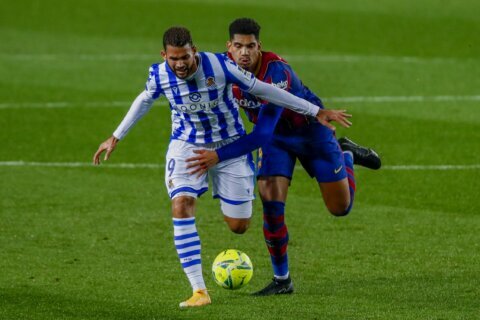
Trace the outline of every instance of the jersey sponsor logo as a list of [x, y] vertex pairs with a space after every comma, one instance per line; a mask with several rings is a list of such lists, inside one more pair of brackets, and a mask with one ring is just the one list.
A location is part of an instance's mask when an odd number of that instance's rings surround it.
[[201, 111], [209, 111], [219, 105], [219, 100], [217, 99], [218, 100], [214, 100], [206, 102], [202, 102], [183, 104], [176, 104], [172, 106], [177, 110], [181, 112], [188, 113], [193, 113]]
[[251, 100], [246, 98], [238, 99], [239, 98], [234, 98], [234, 100], [236, 103], [236, 104], [240, 106], [240, 107], [253, 109], [261, 107], [262, 104], [258, 101]]
[[200, 101], [202, 96], [201, 95], [199, 92], [194, 92], [189, 94], [189, 99], [193, 102], [198, 102]]
[[207, 88], [212, 89], [216, 88], [216, 84], [215, 79], [213, 76], [208, 77], [205, 81], [205, 84]]
[[342, 164], [338, 169], [334, 169], [334, 174], [338, 174], [341, 170], [343, 166]]
[[281, 81], [277, 83], [272, 83], [272, 85], [278, 88], [283, 89], [287, 89], [288, 87], [288, 81], [286, 80], [282, 81]]

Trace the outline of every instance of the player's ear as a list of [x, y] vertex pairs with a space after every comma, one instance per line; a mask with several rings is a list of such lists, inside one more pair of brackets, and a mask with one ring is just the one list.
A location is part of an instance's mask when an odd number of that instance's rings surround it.
[[258, 41], [258, 47], [260, 51], [262, 48], [262, 42], [260, 41]]
[[226, 43], [227, 52], [229, 50], [232, 45], [232, 43], [229, 39]]
[[162, 56], [164, 60], [167, 60], [166, 55], [166, 53], [163, 49], [161, 52], [161, 56]]
[[192, 48], [193, 53], [196, 54], [197, 53], [197, 49], [195, 45], [193, 45]]

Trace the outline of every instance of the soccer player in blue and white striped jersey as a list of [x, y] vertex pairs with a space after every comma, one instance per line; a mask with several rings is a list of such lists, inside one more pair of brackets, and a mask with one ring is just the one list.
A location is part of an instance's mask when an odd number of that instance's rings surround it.
[[[171, 199], [175, 244], [180, 261], [193, 289], [192, 298], [180, 303], [181, 307], [199, 306], [209, 304], [210, 300], [202, 275], [200, 238], [195, 225], [195, 210], [196, 198], [208, 190], [208, 174], [212, 179], [213, 196], [220, 199], [221, 210], [230, 229], [237, 233], [243, 233], [247, 230], [252, 212], [252, 200], [254, 196], [254, 166], [250, 155], [245, 155], [233, 158], [223, 162], [199, 176], [191, 175], [185, 160], [195, 155], [194, 151], [198, 149], [214, 150], [231, 143], [246, 134], [232, 92], [232, 85], [236, 85], [255, 96], [306, 115], [315, 116], [321, 121], [329, 120], [318, 106], [255, 78], [253, 74], [240, 68], [224, 54], [197, 52], [188, 29], [181, 27], [172, 27], [165, 32], [163, 39], [164, 50], [162, 54], [165, 62], [151, 65], [145, 90], [136, 98], [126, 116], [110, 138], [101, 144], [94, 157], [94, 163], [99, 165], [101, 154], [106, 150], [105, 161], [109, 158], [118, 141], [124, 137], [132, 126], [150, 109], [154, 101], [161, 96], [165, 96], [169, 102], [172, 122], [171, 139], [166, 157], [165, 182]], [[349, 116], [339, 110], [335, 115], [344, 119]]]

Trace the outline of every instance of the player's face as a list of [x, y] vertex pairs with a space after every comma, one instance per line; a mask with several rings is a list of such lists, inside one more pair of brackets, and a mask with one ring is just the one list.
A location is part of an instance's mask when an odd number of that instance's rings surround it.
[[236, 34], [232, 37], [234, 38], [227, 42], [227, 47], [228, 51], [232, 56], [235, 62], [240, 66], [245, 69], [249, 71], [254, 72], [260, 58], [261, 44], [252, 33], [251, 35]]
[[196, 50], [195, 46], [191, 46], [188, 44], [182, 47], [177, 47], [169, 45], [166, 46], [166, 50], [161, 52], [162, 56], [174, 72], [178, 78], [184, 79], [188, 77], [194, 73], [197, 69], [197, 62], [195, 56]]

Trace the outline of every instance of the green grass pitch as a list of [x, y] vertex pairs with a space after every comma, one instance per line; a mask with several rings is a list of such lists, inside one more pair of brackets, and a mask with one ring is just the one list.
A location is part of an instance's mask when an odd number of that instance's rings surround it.
[[[224, 0], [123, 0], [101, 1], [19, 0], [0, 3], [0, 319], [413, 319], [480, 319], [480, 89], [479, 2], [474, 0], [442, 1], [438, 0], [374, 1], [245, 0], [241, 3]], [[380, 172], [356, 169], [357, 191], [354, 209], [347, 218], [332, 218], [324, 207], [317, 184], [298, 168], [290, 190], [286, 218], [290, 234], [289, 256], [296, 293], [290, 296], [255, 298], [248, 294], [263, 287], [271, 278], [270, 258], [263, 242], [261, 205], [257, 199], [251, 229], [241, 237], [230, 232], [222, 221], [218, 203], [207, 194], [199, 200], [197, 214], [198, 228], [202, 241], [204, 275], [214, 304], [201, 309], [181, 310], [176, 306], [192, 293], [174, 251], [169, 202], [163, 180], [164, 156], [169, 138], [170, 120], [166, 103], [159, 101], [121, 143], [106, 165], [96, 168], [87, 165], [100, 142], [113, 132], [135, 96], [143, 89], [149, 65], [160, 60], [161, 38], [166, 27], [178, 24], [188, 26], [200, 51], [224, 51], [229, 21], [242, 16], [251, 16], [261, 23], [264, 49], [274, 51], [287, 58], [302, 80], [332, 108], [347, 108], [353, 115], [354, 127], [337, 133], [374, 147], [381, 153], [385, 167]], [[216, 287], [209, 270], [214, 257], [226, 248], [238, 248], [250, 255], [255, 269], [251, 284], [237, 292]], [[155, 164], [159, 167], [120, 168], [113, 166], [117, 164]], [[46, 166], [41, 163], [78, 163], [78, 167]]]

